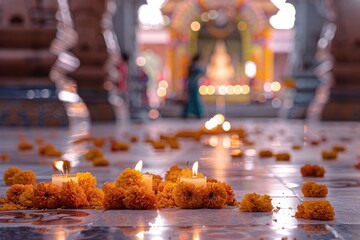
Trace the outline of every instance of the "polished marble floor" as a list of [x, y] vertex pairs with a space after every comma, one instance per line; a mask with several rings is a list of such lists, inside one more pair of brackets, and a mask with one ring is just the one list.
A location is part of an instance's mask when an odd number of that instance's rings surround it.
[[[81, 121], [73, 124], [70, 128], [56, 129], [32, 129], [4, 128], [0, 129], [1, 136], [0, 153], [10, 153], [10, 161], [0, 161], [0, 175], [10, 166], [17, 166], [24, 170], [33, 170], [37, 175], [37, 181], [49, 181], [54, 173], [51, 164], [54, 158], [39, 157], [36, 150], [21, 152], [17, 150], [18, 139], [24, 137], [32, 143], [39, 136], [63, 151], [63, 157], [72, 161], [72, 172], [83, 171], [90, 171], [97, 177], [99, 188], [105, 181], [114, 181], [120, 172], [127, 167], [133, 168], [141, 158], [144, 162], [143, 172], [147, 171], [164, 176], [169, 167], [176, 164], [183, 168], [187, 162], [199, 161], [199, 170], [209, 177], [232, 184], [238, 201], [247, 193], [253, 192], [271, 195], [274, 207], [280, 209], [271, 213], [241, 213], [237, 207], [228, 207], [217, 210], [206, 209], [192, 210], [171, 209], [151, 210], [88, 210], [6, 211], [0, 212], [0, 239], [43, 239], [164, 239], [355, 239], [360, 239], [360, 171], [353, 167], [360, 159], [360, 125], [356, 123], [331, 122], [327, 123], [281, 120], [277, 119], [229, 119], [232, 127], [245, 127], [254, 145], [233, 146], [229, 135], [222, 135], [203, 137], [200, 143], [187, 139], [180, 139], [180, 149], [153, 150], [152, 146], [142, 141], [145, 135], [156, 137], [161, 133], [172, 134], [181, 129], [198, 129], [206, 120], [161, 119], [144, 123], [132, 123], [93, 125]], [[331, 221], [318, 221], [298, 219], [294, 217], [297, 205], [305, 199], [300, 191], [302, 183], [308, 180], [315, 180], [328, 186], [329, 192], [327, 198], [335, 209], [335, 219]], [[126, 152], [111, 152], [108, 145], [104, 146], [105, 156], [111, 162], [109, 167], [93, 167], [90, 162], [84, 159], [83, 154], [90, 146], [86, 144], [71, 144], [72, 140], [89, 134], [100, 137], [114, 137], [119, 140], [127, 141], [132, 134], [138, 136], [139, 142], [130, 144], [130, 150]], [[321, 164], [326, 168], [325, 177], [319, 179], [303, 178], [300, 173], [300, 167], [307, 162]], [[276, 162], [274, 158], [260, 159], [257, 152], [266, 148], [275, 152], [288, 151], [291, 155], [291, 162]], [[321, 159], [321, 152], [336, 144], [346, 146], [346, 151], [339, 154], [338, 160], [326, 161]], [[242, 148], [245, 153], [245, 158], [231, 158], [230, 150]], [[0, 180], [0, 196], [4, 196], [7, 186]], [[294, 144], [302, 145], [302, 150], [292, 150]], [[320, 145], [310, 145], [311, 140], [320, 140]]]

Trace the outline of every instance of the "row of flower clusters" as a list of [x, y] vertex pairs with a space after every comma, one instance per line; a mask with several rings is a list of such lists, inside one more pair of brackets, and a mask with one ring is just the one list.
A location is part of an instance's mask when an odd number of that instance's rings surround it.
[[[69, 208], [142, 209], [170, 208], [174, 207], [187, 208], [222, 208], [228, 205], [236, 205], [235, 195], [230, 185], [209, 178], [205, 187], [201, 188], [196, 187], [191, 183], [178, 181], [181, 176], [186, 177], [192, 176], [192, 171], [188, 168], [182, 169], [177, 166], [173, 166], [166, 173], [164, 182], [161, 176], [153, 174], [153, 191], [146, 190], [143, 178], [142, 173], [134, 169], [126, 168], [117, 178], [115, 182], [108, 182], [104, 183], [101, 189], [97, 187], [97, 182], [96, 177], [89, 172], [77, 173], [78, 183], [70, 181], [58, 186], [50, 182], [41, 182], [36, 185], [36, 174], [29, 170], [23, 171], [16, 167], [11, 167], [4, 172], [4, 182], [10, 186], [6, 193], [6, 197], [2, 198], [3, 205], [0, 210], [7, 210], [31, 208], [44, 209]], [[203, 175], [199, 172], [199, 176]]]

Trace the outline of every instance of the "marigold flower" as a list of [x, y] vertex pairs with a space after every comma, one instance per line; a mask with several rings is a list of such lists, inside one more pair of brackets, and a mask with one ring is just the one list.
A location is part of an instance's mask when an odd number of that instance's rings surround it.
[[44, 209], [55, 209], [61, 207], [60, 198], [61, 192], [61, 188], [58, 186], [50, 182], [49, 183], [41, 182], [39, 184], [34, 187], [34, 195], [33, 206], [37, 208]]
[[308, 163], [301, 167], [301, 173], [303, 177], [324, 177], [325, 171], [324, 167], [320, 166], [316, 164], [312, 165]]
[[328, 190], [325, 184], [317, 184], [316, 182], [312, 181], [308, 181], [303, 184], [301, 189], [304, 196], [307, 197], [326, 197]]
[[200, 188], [196, 188], [194, 184], [187, 182], [180, 182], [175, 185], [175, 186], [172, 193], [172, 196], [177, 206], [183, 209], [191, 209], [202, 208], [203, 204], [201, 190]]
[[[34, 193], [33, 188], [33, 187], [26, 190], [20, 195], [19, 202], [22, 206], [27, 207], [32, 207], [33, 205]], [[31, 186], [33, 185], [28, 185]]]
[[175, 186], [175, 183], [168, 181], [160, 184], [159, 191], [157, 195], [157, 207], [160, 208], [172, 208], [176, 206], [174, 199], [172, 197], [172, 192]]
[[166, 181], [177, 182], [181, 175], [181, 171], [183, 170], [176, 165], [173, 165], [167, 172], [166, 170], [165, 179]]
[[80, 187], [82, 187], [85, 192], [92, 188], [96, 188], [97, 184], [97, 180], [95, 176], [94, 176], [89, 172], [77, 172], [76, 175], [78, 178], [78, 183]]
[[114, 152], [115, 151], [128, 151], [129, 149], [129, 144], [124, 142], [122, 142], [112, 141], [111, 144], [110, 150]]
[[281, 152], [283, 153], [278, 153], [275, 155], [276, 161], [290, 161], [291, 158], [290, 154], [286, 152]]
[[18, 148], [20, 151], [25, 150], [32, 150], [33, 148], [33, 144], [30, 143], [25, 141], [20, 141], [18, 144]]
[[14, 184], [13, 181], [13, 176], [17, 173], [21, 172], [22, 170], [20, 168], [14, 167], [10, 167], [4, 172], [3, 177], [3, 179], [6, 185], [10, 186]]
[[87, 201], [87, 197], [82, 187], [78, 184], [72, 181], [67, 181], [69, 182], [63, 182], [62, 184], [60, 196], [60, 200], [62, 204], [65, 208], [82, 208], [87, 207], [89, 206], [89, 202]]
[[104, 207], [107, 209], [125, 209], [125, 204], [124, 206], [123, 200], [125, 196], [125, 191], [123, 188], [119, 187], [116, 186], [115, 183], [110, 183], [106, 182], [103, 186], [104, 196]]
[[270, 196], [266, 194], [262, 195], [261, 195], [254, 193], [249, 193], [244, 196], [240, 203], [240, 211], [245, 212], [271, 212], [273, 208], [273, 205], [272, 205]]
[[93, 163], [93, 166], [107, 166], [109, 165], [109, 161], [106, 159], [102, 157], [98, 158], [95, 158], [92, 163]]
[[0, 211], [15, 210], [19, 210], [24, 209], [26, 208], [18, 204], [10, 203], [6, 203], [2, 206], [0, 206]]
[[297, 206], [297, 211], [295, 215], [296, 218], [300, 218], [316, 220], [321, 220], [325, 221], [329, 220], [333, 220], [335, 216], [334, 208], [332, 206], [329, 201], [325, 200], [308, 200], [310, 201], [305, 201]]
[[340, 152], [344, 152], [346, 149], [346, 147], [342, 145], [334, 145], [332, 149], [333, 151]]
[[134, 169], [127, 168], [121, 173], [120, 173], [116, 181], [116, 185], [117, 187], [121, 187], [125, 189], [132, 186], [138, 186], [140, 187], [145, 186], [145, 185], [142, 174], [141, 172]]
[[22, 193], [23, 194], [26, 190], [34, 188], [33, 187], [33, 186], [34, 185], [13, 184], [15, 185], [10, 186], [8, 190], [6, 192], [6, 196], [8, 201], [15, 204], [19, 204], [19, 199]]
[[103, 206], [104, 198], [104, 193], [101, 189], [97, 188], [92, 188], [86, 191], [87, 201], [89, 202], [90, 206], [95, 207], [101, 207]]
[[222, 208], [224, 207], [227, 200], [228, 200], [228, 196], [227, 192], [222, 183], [207, 183], [205, 188], [203, 190], [203, 204], [205, 208]]
[[235, 193], [234, 192], [231, 185], [226, 183], [221, 183], [225, 189], [228, 195], [228, 197], [226, 201], [226, 204], [232, 206], [236, 205]]
[[142, 210], [156, 209], [156, 198], [155, 194], [151, 191], [146, 190], [145, 187], [133, 186], [131, 186], [125, 190], [125, 197], [123, 201], [127, 209]]
[[323, 151], [322, 152], [322, 159], [325, 160], [333, 160], [337, 158], [338, 154], [338, 152], [334, 150], [327, 151], [325, 150]]
[[15, 174], [12, 179], [13, 184], [33, 184], [33, 186], [36, 182], [36, 175], [33, 171], [29, 170], [25, 170], [27, 171], [22, 171]]
[[262, 158], [272, 157], [273, 156], [273, 152], [271, 150], [263, 149], [265, 150], [261, 150], [259, 153], [259, 157]]
[[85, 154], [84, 156], [86, 160], [90, 160], [90, 161], [94, 160], [94, 159], [99, 157], [103, 157], [103, 155], [104, 155], [102, 150], [98, 148], [92, 148], [94, 149], [89, 149]]

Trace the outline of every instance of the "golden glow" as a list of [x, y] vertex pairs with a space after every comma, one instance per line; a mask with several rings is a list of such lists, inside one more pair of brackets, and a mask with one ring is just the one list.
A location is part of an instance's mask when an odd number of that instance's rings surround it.
[[220, 124], [224, 123], [225, 119], [224, 115], [220, 114], [216, 114], [212, 119], [214, 119], [214, 121], [215, 121], [217, 125], [222, 125]]
[[216, 147], [218, 144], [218, 137], [216, 136], [211, 136], [209, 139], [209, 145], [213, 147]]
[[234, 87], [232, 85], [228, 85], [230, 86], [227, 86], [227, 94], [229, 95], [233, 95], [234, 93]]
[[144, 240], [144, 231], [140, 231], [140, 232], [136, 234], [136, 236], [137, 238], [142, 240], [143, 238]]
[[234, 88], [234, 93], [237, 94], [241, 94], [242, 92], [242, 87], [239, 85], [235, 85]]
[[157, 95], [160, 97], [165, 97], [167, 93], [166, 89], [162, 87], [159, 87], [157, 90]]
[[207, 93], [208, 95], [212, 95], [215, 94], [215, 87], [213, 85], [209, 85], [207, 88]]
[[242, 93], [245, 94], [249, 94], [250, 90], [250, 87], [247, 85], [243, 85], [242, 88]]
[[198, 21], [194, 21], [190, 24], [192, 25], [190, 26], [192, 31], [199, 31], [201, 27], [201, 25]]
[[201, 85], [199, 89], [199, 93], [202, 95], [206, 95], [208, 91], [208, 87], [204, 85]]
[[222, 85], [218, 87], [218, 93], [221, 95], [226, 95], [227, 88], [225, 87], [227, 86]]
[[165, 80], [161, 80], [161, 82], [160, 80], [158, 84], [159, 88], [166, 88], [164, 89], [168, 88], [168, 82]]
[[277, 92], [275, 91], [279, 91], [281, 88], [281, 84], [279, 82], [275, 81], [276, 82], [271, 83], [271, 90]]
[[226, 122], [223, 122], [222, 126], [223, 130], [227, 132], [228, 131], [231, 129], [231, 125], [228, 121], [224, 121]]
[[63, 164], [64, 166], [64, 161], [56, 161], [55, 164], [56, 169], [57, 169], [63, 173], [64, 173]]
[[230, 148], [231, 146], [231, 139], [229, 137], [225, 137], [222, 142], [222, 146], [226, 149]]
[[247, 24], [245, 22], [241, 21], [237, 24], [237, 27], [239, 31], [243, 31], [247, 29]]
[[135, 171], [136, 170], [141, 172], [143, 164], [143, 161], [142, 160], [138, 161], [138, 162], [135, 167]]
[[197, 177], [198, 171], [198, 161], [196, 161], [193, 165], [192, 169], [193, 177]]

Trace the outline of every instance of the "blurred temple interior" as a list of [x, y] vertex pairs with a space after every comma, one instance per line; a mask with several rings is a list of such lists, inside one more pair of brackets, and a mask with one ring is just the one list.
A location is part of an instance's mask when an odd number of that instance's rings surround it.
[[97, 122], [134, 120], [142, 122], [159, 118], [182, 118], [189, 79], [189, 66], [194, 55], [200, 53], [203, 73], [196, 84], [202, 116], [189, 113], [189, 117], [209, 117], [219, 113], [229, 117], [253, 117], [353, 121], [360, 120], [360, 74], [358, 66], [360, 59], [360, 32], [356, 30], [359, 17], [360, 2], [356, 0], [339, 1], [321, 0], [101, 0], [0, 0], [0, 126], [68, 126], [74, 116]]

